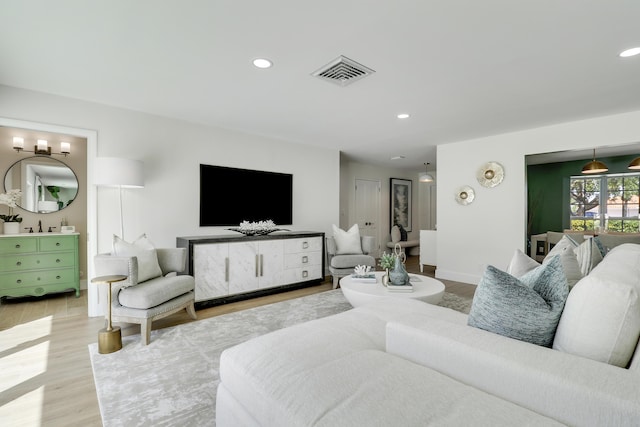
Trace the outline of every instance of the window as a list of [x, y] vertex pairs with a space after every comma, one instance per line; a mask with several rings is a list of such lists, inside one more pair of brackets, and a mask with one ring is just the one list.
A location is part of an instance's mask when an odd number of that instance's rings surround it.
[[639, 233], [640, 174], [636, 173], [624, 174], [570, 177], [570, 224], [572, 230], [578, 230], [599, 231], [603, 230], [628, 233]]

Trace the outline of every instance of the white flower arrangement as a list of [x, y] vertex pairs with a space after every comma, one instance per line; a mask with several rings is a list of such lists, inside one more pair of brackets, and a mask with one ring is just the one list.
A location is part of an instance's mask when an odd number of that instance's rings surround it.
[[0, 219], [1, 219], [5, 222], [20, 222], [23, 220], [19, 216], [19, 214], [13, 214], [13, 208], [17, 207], [17, 202], [22, 198], [22, 194], [20, 189], [14, 189], [7, 191], [7, 193], [0, 194], [0, 204], [7, 205], [9, 208], [9, 215], [0, 215]]
[[228, 229], [230, 230], [239, 232], [249, 236], [252, 235], [265, 235], [275, 231], [286, 230], [277, 228], [275, 223], [271, 220], [262, 221], [254, 222], [244, 221], [240, 223], [239, 227]]

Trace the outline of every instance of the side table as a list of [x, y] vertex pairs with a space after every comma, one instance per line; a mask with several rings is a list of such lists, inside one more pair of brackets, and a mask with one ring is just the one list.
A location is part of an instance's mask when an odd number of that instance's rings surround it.
[[112, 328], [111, 307], [112, 303], [111, 288], [111, 284], [114, 283], [126, 280], [128, 276], [122, 275], [111, 275], [107, 276], [102, 276], [94, 278], [90, 281], [93, 283], [108, 283], [108, 296], [107, 327], [100, 330], [99, 333], [98, 348], [100, 354], [108, 354], [120, 350], [122, 347], [121, 330], [118, 326]]

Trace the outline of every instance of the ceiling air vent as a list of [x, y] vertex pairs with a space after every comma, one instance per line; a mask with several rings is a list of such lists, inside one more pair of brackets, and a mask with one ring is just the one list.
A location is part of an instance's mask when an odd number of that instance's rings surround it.
[[332, 82], [341, 86], [345, 86], [363, 78], [371, 74], [375, 73], [375, 71], [344, 56], [339, 56], [339, 57], [312, 73], [312, 75], [326, 81]]

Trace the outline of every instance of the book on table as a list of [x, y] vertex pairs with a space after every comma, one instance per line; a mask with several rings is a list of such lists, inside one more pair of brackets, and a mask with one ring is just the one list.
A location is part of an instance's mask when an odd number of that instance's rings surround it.
[[387, 286], [387, 290], [391, 292], [413, 292], [413, 285], [409, 284], [403, 285], [394, 285], [390, 283]]
[[371, 274], [361, 275], [351, 274], [351, 277], [353, 281], [368, 283], [375, 283], [377, 282], [376, 277], [374, 273], [369, 273]]

